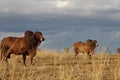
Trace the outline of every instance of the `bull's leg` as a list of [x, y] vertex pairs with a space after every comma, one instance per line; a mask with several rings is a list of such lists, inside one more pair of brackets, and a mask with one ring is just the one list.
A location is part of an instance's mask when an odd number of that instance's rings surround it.
[[25, 64], [26, 58], [26, 54], [21, 55], [23, 56], [23, 62], [26, 67], [26, 62]]
[[33, 56], [31, 55], [29, 56], [30, 60], [30, 65], [34, 65], [32, 64], [33, 60]]
[[32, 49], [32, 51], [31, 49], [29, 53], [30, 65], [34, 65], [33, 64], [32, 61], [33, 63], [33, 58], [36, 54], [36, 50], [38, 49]]
[[76, 48], [74, 49], [75, 55], [75, 59], [78, 59], [78, 55], [79, 51], [78, 48]]
[[78, 59], [78, 53], [75, 53], [75, 59]]
[[31, 60], [30, 64], [34, 65], [32, 63], [33, 59], [33, 57], [31, 57], [30, 60]]
[[89, 55], [90, 60], [92, 55], [90, 54], [89, 54]]
[[7, 58], [10, 58], [11, 54], [10, 52], [7, 56]]
[[91, 55], [89, 51], [87, 54], [89, 58], [90, 59], [91, 59]]
[[94, 54], [94, 50], [89, 53], [89, 58], [91, 59], [93, 54]]

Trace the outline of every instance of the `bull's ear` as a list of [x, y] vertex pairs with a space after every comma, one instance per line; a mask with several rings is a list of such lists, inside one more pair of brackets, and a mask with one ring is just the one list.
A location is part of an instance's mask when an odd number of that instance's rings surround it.
[[93, 40], [93, 42], [97, 43], [97, 40]]
[[33, 33], [35, 34], [36, 38], [39, 38], [39, 36], [38, 32]]
[[36, 31], [35, 34], [38, 35], [42, 35], [42, 33], [38, 31]]
[[31, 31], [25, 31], [24, 34], [24, 36], [28, 36], [28, 37], [33, 35], [34, 33]]
[[89, 39], [88, 38], [87, 43], [91, 43], [92, 41], [93, 40]]

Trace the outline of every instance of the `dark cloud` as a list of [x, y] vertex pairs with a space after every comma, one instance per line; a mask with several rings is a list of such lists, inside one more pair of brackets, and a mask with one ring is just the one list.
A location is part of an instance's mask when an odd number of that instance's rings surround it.
[[18, 28], [18, 31], [20, 27], [21, 29], [21, 30], [25, 28], [25, 29], [28, 28], [28, 29], [30, 28], [39, 27], [44, 30], [45, 29], [46, 29], [45, 27], [49, 28], [54, 30], [55, 28], [72, 27], [72, 26], [75, 27], [84, 26], [84, 29], [86, 26], [86, 28], [94, 26], [101, 27], [110, 27], [111, 30], [111, 27], [114, 27], [114, 29], [120, 25], [120, 20], [118, 19], [114, 19], [102, 16], [86, 16], [88, 17], [80, 16], [65, 15], [61, 15], [47, 14], [37, 14], [35, 15], [12, 15], [0, 16], [1, 17], [0, 22], [1, 29], [3, 27], [4, 27], [3, 29], [7, 27], [7, 28], [16, 29]]
[[[119, 6], [116, 6], [116, 0], [114, 1], [110, 0], [109, 3], [105, 1], [98, 1], [94, 0], [90, 1], [86, 1], [78, 0], [75, 1], [71, 0], [67, 2], [70, 4], [65, 4], [68, 6], [63, 6], [61, 3], [53, 1], [42, 1], [41, 3], [36, 2], [38, 1], [40, 2], [40, 0], [32, 1], [29, 2], [24, 0], [19, 1], [19, 3], [15, 1], [16, 3], [15, 5], [14, 0], [10, 1], [5, 0], [7, 1], [1, 1], [1, 3], [3, 2], [4, 5], [0, 5], [0, 32], [2, 32], [0, 36], [0, 38], [1, 38], [6, 35], [10, 34], [13, 35], [18, 34], [22, 34], [25, 30], [40, 31], [45, 35], [46, 39], [46, 41], [40, 46], [43, 48], [50, 48], [61, 49], [65, 47], [71, 47], [74, 41], [85, 41], [89, 38], [96, 39], [100, 42], [100, 46], [107, 46], [105, 45], [112, 47], [112, 50], [120, 46], [117, 44], [120, 43], [119, 39], [118, 36], [119, 38], [120, 27], [119, 29], [120, 23], [120, 16], [119, 18], [120, 11]], [[8, 6], [7, 4], [9, 3], [10, 5]], [[58, 6], [55, 6], [59, 4], [59, 8]], [[20, 5], [24, 4], [23, 5], [23, 6]], [[113, 37], [116, 36], [118, 37]], [[18, 7], [17, 5], [18, 3]]]

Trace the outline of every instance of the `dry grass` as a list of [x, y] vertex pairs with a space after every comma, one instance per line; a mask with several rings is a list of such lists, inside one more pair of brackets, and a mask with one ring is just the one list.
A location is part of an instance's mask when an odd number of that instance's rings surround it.
[[18, 56], [16, 59], [16, 56], [12, 56], [12, 57], [9, 61], [9, 65], [4, 63], [3, 62], [0, 66], [0, 80], [120, 80], [120, 55], [116, 54], [111, 55], [105, 54], [97, 54], [93, 55], [91, 60], [87, 59], [88, 58], [84, 55], [79, 55], [79, 59], [74, 59], [74, 54], [68, 53], [70, 54], [64, 53], [59, 53], [54, 50], [47, 50], [43, 51], [38, 51], [36, 56], [33, 61], [34, 65], [35, 66], [29, 65], [29, 60], [27, 57], [27, 67], [24, 67], [22, 61], [22, 56]]

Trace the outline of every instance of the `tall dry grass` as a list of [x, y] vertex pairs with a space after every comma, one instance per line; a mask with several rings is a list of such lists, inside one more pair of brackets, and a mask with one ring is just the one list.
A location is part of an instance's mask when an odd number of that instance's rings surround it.
[[120, 55], [116, 54], [111, 54], [113, 55], [100, 53], [93, 55], [91, 60], [88, 59], [86, 55], [79, 55], [79, 59], [74, 59], [74, 54], [72, 53], [60, 53], [55, 50], [45, 50], [43, 51], [38, 51], [36, 56], [33, 61], [34, 65], [35, 66], [30, 65], [29, 62], [29, 58], [27, 58], [27, 64], [26, 68], [23, 64], [22, 60], [22, 56], [11, 56], [13, 57], [9, 60], [9, 64], [4, 63], [0, 64], [0, 80], [120, 80]]

